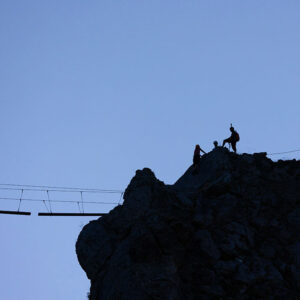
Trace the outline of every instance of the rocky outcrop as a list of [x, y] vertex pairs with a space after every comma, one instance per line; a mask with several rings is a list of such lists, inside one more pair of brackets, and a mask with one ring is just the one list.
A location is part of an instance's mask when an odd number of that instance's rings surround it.
[[86, 225], [79, 236], [76, 247], [79, 262], [91, 281], [90, 300], [111, 299], [141, 300], [146, 299], [294, 299], [300, 299], [300, 161], [274, 161], [267, 159], [265, 153], [236, 155], [223, 148], [217, 148], [202, 158], [198, 170], [191, 166], [182, 177], [173, 185], [166, 185], [157, 179], [150, 169], [138, 170], [124, 193], [124, 204], [115, 208], [107, 215]]

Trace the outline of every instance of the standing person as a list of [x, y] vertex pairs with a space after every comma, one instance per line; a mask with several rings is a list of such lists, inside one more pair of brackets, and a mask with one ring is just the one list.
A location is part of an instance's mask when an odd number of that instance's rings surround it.
[[200, 148], [201, 147], [197, 144], [195, 147], [193, 159], [193, 163], [195, 166], [199, 164], [201, 155], [201, 151], [206, 154], [206, 152]]
[[236, 144], [240, 139], [239, 135], [237, 131], [235, 131], [234, 126], [233, 128], [232, 123], [230, 129], [231, 133], [231, 136], [223, 141], [223, 146], [222, 144], [223, 148], [225, 144], [228, 143], [232, 146], [232, 148], [236, 154]]

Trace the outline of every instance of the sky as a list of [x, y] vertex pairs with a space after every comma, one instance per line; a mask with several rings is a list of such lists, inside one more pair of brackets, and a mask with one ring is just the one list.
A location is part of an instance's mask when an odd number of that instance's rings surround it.
[[[82, 1], [1, 0], [0, 5], [0, 137], [0, 183], [80, 187], [124, 190], [137, 169], [150, 167], [159, 179], [169, 184], [174, 183], [191, 164], [195, 143], [208, 152], [212, 149], [214, 139], [220, 143], [230, 135], [229, 128], [232, 122], [242, 138], [237, 146], [239, 153], [268, 152], [283, 152], [300, 148], [299, 134], [300, 88], [300, 1], [257, 0], [245, 1], [158, 0]], [[0, 275], [1, 298], [7, 300], [39, 300], [86, 299], [90, 282], [76, 260], [75, 243], [81, 228], [93, 218], [38, 217], [37, 213], [46, 209], [41, 203], [22, 203], [22, 210], [32, 211], [32, 217], [0, 215], [0, 232], [1, 236], [0, 259], [1, 266]], [[0, 199], [0, 209], [18, 209], [18, 203]], [[300, 152], [271, 157], [273, 159], [300, 159]], [[85, 206], [86, 211], [103, 212], [113, 208], [106, 205], [98, 207]], [[64, 204], [64, 208], [57, 205], [52, 210], [74, 211], [76, 204]], [[27, 190], [22, 197], [46, 197]], [[7, 191], [0, 189], [0, 198], [7, 196]], [[100, 202], [107, 196], [102, 194], [97, 196]], [[70, 194], [68, 200], [79, 196]], [[18, 190], [13, 197], [20, 197]], [[50, 194], [53, 198], [62, 196]]]

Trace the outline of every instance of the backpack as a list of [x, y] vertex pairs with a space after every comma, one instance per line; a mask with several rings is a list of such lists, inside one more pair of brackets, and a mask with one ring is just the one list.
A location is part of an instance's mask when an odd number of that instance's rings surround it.
[[236, 142], [240, 141], [240, 137], [238, 133], [235, 131], [235, 140]]

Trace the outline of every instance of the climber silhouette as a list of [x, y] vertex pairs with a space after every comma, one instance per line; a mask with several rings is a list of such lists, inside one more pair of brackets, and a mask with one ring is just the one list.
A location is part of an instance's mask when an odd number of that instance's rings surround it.
[[195, 147], [193, 159], [193, 163], [194, 165], [198, 165], [200, 161], [201, 155], [201, 151], [206, 154], [206, 152], [200, 148], [201, 147], [197, 144]]
[[198, 168], [201, 156], [201, 151], [206, 154], [206, 152], [200, 148], [201, 147], [197, 144], [195, 147], [193, 159], [193, 165], [194, 167], [192, 173], [194, 175], [198, 173]]
[[223, 145], [223, 148], [226, 143], [227, 143], [232, 146], [233, 151], [236, 153], [236, 144], [240, 139], [239, 135], [237, 131], [235, 131], [234, 126], [233, 128], [232, 123], [230, 128], [231, 134], [231, 136], [223, 141], [222, 147]]

